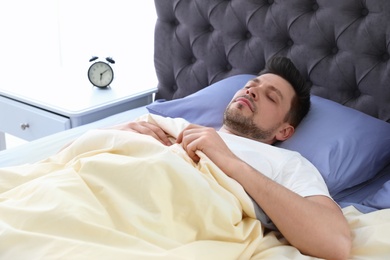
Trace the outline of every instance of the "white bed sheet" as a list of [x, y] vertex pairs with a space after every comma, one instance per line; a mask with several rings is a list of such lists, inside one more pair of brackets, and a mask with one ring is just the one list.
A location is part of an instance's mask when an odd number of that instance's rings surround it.
[[26, 143], [16, 147], [1, 151], [0, 154], [0, 167], [5, 167], [37, 162], [57, 152], [64, 146], [82, 134], [91, 129], [102, 128], [133, 120], [142, 115], [148, 113], [146, 106], [133, 109], [108, 117], [95, 122], [74, 128]]

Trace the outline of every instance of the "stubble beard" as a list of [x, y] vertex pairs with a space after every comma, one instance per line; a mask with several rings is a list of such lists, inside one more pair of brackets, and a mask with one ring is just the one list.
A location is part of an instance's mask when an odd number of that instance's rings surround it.
[[240, 104], [237, 104], [237, 109], [231, 108], [232, 104], [233, 103], [229, 104], [224, 113], [223, 124], [229, 128], [233, 132], [238, 135], [259, 141], [269, 140], [278, 126], [275, 126], [269, 129], [264, 129], [256, 125], [254, 121], [254, 117], [258, 111], [255, 106], [252, 116], [244, 116], [240, 111], [244, 105]]

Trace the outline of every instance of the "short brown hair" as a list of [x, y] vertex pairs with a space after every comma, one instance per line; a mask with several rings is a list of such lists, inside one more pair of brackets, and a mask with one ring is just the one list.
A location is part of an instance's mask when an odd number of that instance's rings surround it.
[[263, 70], [258, 74], [261, 75], [271, 73], [279, 76], [283, 78], [290, 83], [293, 87], [296, 95], [293, 98], [290, 111], [286, 114], [286, 121], [290, 123], [294, 127], [298, 126], [301, 121], [307, 114], [310, 109], [310, 96], [311, 86], [307, 83], [305, 79], [290, 59], [285, 57], [280, 57], [274, 56], [268, 60]]

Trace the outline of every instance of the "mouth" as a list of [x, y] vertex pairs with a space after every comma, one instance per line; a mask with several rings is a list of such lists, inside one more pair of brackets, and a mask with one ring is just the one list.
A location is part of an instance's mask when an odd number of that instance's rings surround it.
[[236, 102], [246, 105], [253, 113], [254, 111], [254, 107], [251, 100], [249, 98], [245, 97], [239, 97], [235, 99], [235, 103]]

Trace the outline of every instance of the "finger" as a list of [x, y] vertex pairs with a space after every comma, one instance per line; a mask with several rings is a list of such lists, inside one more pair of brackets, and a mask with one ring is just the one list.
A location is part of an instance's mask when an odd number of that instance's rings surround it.
[[161, 128], [157, 126], [147, 122], [131, 122], [127, 124], [126, 125], [123, 130], [131, 131], [151, 136], [159, 141], [163, 144], [166, 145], [170, 145], [172, 144], [167, 135]]
[[182, 130], [179, 134], [176, 140], [176, 143], [180, 143], [182, 142], [186, 132], [188, 133], [188, 130], [195, 129], [195, 128], [199, 128], [200, 126], [194, 124], [190, 124]]
[[196, 152], [201, 149], [199, 149], [198, 144], [199, 142], [197, 133], [194, 133], [190, 130], [185, 130], [187, 131], [183, 132], [183, 136], [181, 144], [183, 148], [191, 159], [196, 163], [198, 163], [200, 159]]
[[187, 153], [190, 158], [196, 163], [198, 163], [200, 160], [200, 158], [197, 154], [195, 149], [195, 151], [191, 150], [187, 150]]
[[189, 154], [189, 156], [195, 163], [199, 163], [200, 159], [200, 158], [195, 152], [193, 156], [190, 156]]
[[180, 132], [176, 140], [176, 144], [177, 143], [179, 144], [182, 143], [183, 136], [183, 132], [184, 130], [181, 132]]
[[172, 145], [172, 143], [169, 139], [166, 133], [159, 127], [149, 123], [145, 123], [147, 124], [141, 124], [141, 127], [143, 128], [140, 129], [141, 133], [150, 135], [165, 145]]
[[188, 143], [187, 142], [185, 137], [183, 141], [181, 144], [183, 148], [186, 152], [189, 157], [196, 163], [198, 163], [200, 159], [196, 152], [198, 150], [195, 143], [194, 142]]

